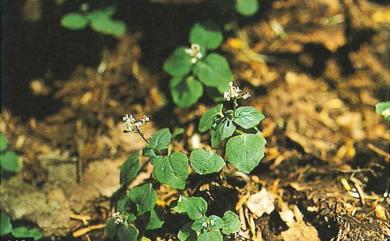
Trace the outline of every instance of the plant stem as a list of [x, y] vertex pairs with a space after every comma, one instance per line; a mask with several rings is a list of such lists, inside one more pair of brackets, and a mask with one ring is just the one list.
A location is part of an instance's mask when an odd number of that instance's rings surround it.
[[148, 140], [147, 140], [143, 134], [138, 127], [136, 127], [137, 131], [137, 132], [142, 138], [146, 143], [147, 144], [149, 144]]

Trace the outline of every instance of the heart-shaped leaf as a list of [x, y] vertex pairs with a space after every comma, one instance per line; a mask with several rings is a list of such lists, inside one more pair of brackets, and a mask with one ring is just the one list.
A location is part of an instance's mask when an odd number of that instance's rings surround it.
[[199, 148], [192, 151], [192, 152], [189, 159], [190, 159], [190, 163], [194, 171], [201, 175], [208, 174], [216, 172], [219, 172], [225, 165], [223, 158], [214, 152], [212, 151], [207, 151]]
[[8, 152], [2, 153], [0, 155], [0, 163], [1, 169], [3, 169], [6, 171], [15, 173], [19, 172], [22, 168], [21, 164], [18, 161], [18, 157], [15, 152], [10, 151], [6, 151]]
[[157, 194], [153, 187], [151, 183], [148, 183], [135, 187], [129, 191], [128, 195], [131, 201], [135, 203], [136, 205], [138, 214], [140, 215], [150, 211], [154, 209], [157, 198]]
[[201, 233], [198, 237], [198, 241], [223, 241], [223, 237], [220, 231], [216, 230], [214, 231], [207, 232]]
[[61, 19], [61, 25], [66, 28], [73, 30], [79, 30], [85, 28], [88, 24], [88, 20], [85, 16], [75, 12], [74, 12], [64, 15]]
[[136, 151], [129, 155], [128, 159], [124, 162], [120, 169], [120, 184], [122, 185], [126, 185], [132, 181], [137, 175], [141, 167], [139, 160], [139, 151]]
[[[182, 108], [187, 108], [196, 103], [203, 93], [203, 85], [196, 79], [192, 76], [187, 77], [183, 80], [185, 81], [181, 81], [176, 84], [174, 84], [178, 81], [171, 81], [171, 83], [170, 87], [173, 100], [177, 106], [181, 107]], [[177, 78], [182, 78], [180, 77], [174, 77]]]
[[171, 141], [172, 137], [170, 130], [168, 128], [164, 128], [157, 131], [153, 134], [149, 140], [148, 148], [154, 149], [154, 150], [159, 152], [162, 150], [167, 149]]
[[218, 116], [222, 116], [222, 111], [223, 105], [221, 104], [218, 105], [210, 109], [202, 115], [202, 116], [199, 123], [199, 128], [198, 128], [200, 132], [204, 132], [210, 129], [212, 126], [216, 117]]
[[240, 107], [236, 109], [234, 116], [234, 120], [233, 121], [240, 126], [245, 129], [249, 129], [254, 127], [259, 124], [262, 119], [264, 119], [264, 115], [260, 112], [256, 110], [256, 108], [249, 106], [243, 106], [245, 107]]
[[208, 206], [206, 201], [201, 197], [191, 197], [189, 198], [184, 196], [180, 196], [176, 206], [171, 210], [178, 213], [187, 213], [190, 219], [195, 220], [196, 220], [204, 216], [207, 210]]
[[211, 130], [211, 141], [212, 147], [216, 147], [220, 142], [232, 136], [236, 128], [232, 121], [233, 120], [231, 120], [227, 118], [221, 118], [216, 126], [216, 127]]
[[175, 49], [175, 50], [167, 59], [164, 63], [163, 67], [164, 71], [175, 77], [182, 77], [186, 75], [190, 72], [192, 65], [191, 59], [190, 55], [186, 53], [186, 51], [184, 47], [179, 47]]
[[126, 226], [124, 225], [119, 225], [117, 232], [117, 237], [119, 241], [136, 241], [138, 240], [139, 232], [137, 228], [135, 226], [131, 225]]
[[206, 86], [211, 87], [216, 87], [222, 93], [228, 86], [229, 82], [233, 81], [233, 76], [229, 65], [226, 59], [222, 56], [218, 54], [212, 53], [203, 59], [197, 62], [194, 67], [194, 72], [201, 82], [203, 82]]
[[240, 171], [244, 173], [249, 174], [259, 163], [264, 156], [264, 152], [266, 141], [264, 138], [259, 135], [255, 134], [243, 134], [238, 136], [233, 137], [228, 140], [226, 146], [226, 152], [227, 160], [236, 168]]
[[155, 210], [153, 209], [149, 214], [149, 215], [146, 227], [144, 228], [147, 230], [153, 230], [158, 229], [162, 227], [164, 223], [164, 221], [162, 221]]
[[218, 47], [222, 42], [223, 40], [223, 36], [221, 31], [219, 27], [213, 23], [211, 22], [197, 22], [192, 28], [190, 34], [190, 42], [194, 44], [197, 44], [204, 47], [208, 49], [214, 49]]
[[238, 232], [240, 229], [241, 225], [239, 217], [233, 212], [231, 211], [226, 211], [223, 217], [223, 222], [224, 222], [222, 230], [222, 233], [226, 235], [230, 235], [230, 234]]
[[158, 181], [163, 184], [166, 184], [174, 188], [180, 189], [184, 189], [186, 184], [187, 179], [189, 174], [189, 165], [187, 156], [182, 153], [178, 152], [174, 152], [168, 157], [157, 157], [154, 161], [154, 168], [153, 173], [157, 180]]

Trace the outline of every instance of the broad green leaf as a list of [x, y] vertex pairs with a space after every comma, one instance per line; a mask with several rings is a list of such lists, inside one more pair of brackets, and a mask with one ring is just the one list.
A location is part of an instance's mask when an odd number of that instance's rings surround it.
[[222, 42], [223, 40], [223, 36], [221, 31], [219, 27], [213, 23], [209, 22], [197, 22], [192, 28], [190, 34], [190, 42], [194, 44], [199, 44], [199, 45], [207, 48], [208, 49], [214, 49], [218, 47]]
[[1, 169], [3, 169], [6, 171], [15, 173], [19, 172], [22, 168], [19, 162], [18, 161], [18, 157], [15, 153], [11, 151], [6, 151], [8, 152], [2, 153], [0, 155], [0, 163]]
[[184, 196], [180, 196], [176, 206], [171, 210], [178, 213], [187, 213], [190, 219], [195, 220], [196, 220], [204, 216], [207, 210], [208, 206], [206, 201], [201, 197], [191, 197], [189, 198]]
[[198, 241], [223, 241], [223, 237], [220, 231], [216, 230], [214, 231], [207, 232], [201, 233], [198, 237]]
[[223, 228], [224, 224], [224, 223], [223, 219], [215, 215], [212, 215], [208, 217], [208, 230], [211, 231], [218, 230], [222, 228]]
[[385, 120], [390, 121], [390, 101], [386, 101], [388, 102], [383, 102], [376, 104], [376, 111], [377, 113], [382, 115], [383, 116]]
[[139, 159], [139, 151], [135, 151], [137, 152], [132, 153], [128, 158], [122, 165], [120, 169], [120, 184], [122, 185], [126, 185], [132, 181], [137, 175], [141, 167]]
[[39, 229], [35, 228], [31, 228], [25, 227], [21, 226], [23, 227], [19, 227], [12, 229], [11, 233], [13, 237], [20, 238], [27, 237], [34, 238], [34, 240], [38, 240], [42, 239], [43, 236]]
[[121, 213], [125, 213], [129, 211], [129, 208], [131, 204], [131, 201], [128, 196], [129, 195], [123, 194], [118, 200], [116, 203], [116, 210]]
[[110, 18], [115, 12], [116, 8], [112, 6], [107, 8], [94, 10], [88, 13], [86, 16], [87, 19], [92, 22], [93, 21], [97, 20], [95, 19], [106, 18]]
[[194, 241], [198, 240], [196, 239], [197, 237], [196, 232], [194, 232], [191, 228], [191, 223], [187, 223], [180, 229], [177, 236], [180, 241]]
[[8, 215], [2, 212], [1, 211], [0, 218], [0, 236], [3, 236], [11, 232], [12, 228], [11, 220], [10, 219]]
[[164, 221], [162, 221], [155, 210], [153, 209], [150, 213], [148, 219], [145, 229], [148, 230], [153, 230], [158, 229], [162, 227], [164, 223]]
[[119, 20], [115, 20], [108, 17], [101, 17], [99, 18], [94, 18], [91, 22], [91, 26], [93, 30], [100, 33], [114, 36], [119, 37], [125, 34], [126, 30], [126, 25], [123, 21]]
[[236, 128], [232, 121], [231, 120], [226, 118], [222, 118], [218, 123], [215, 128], [212, 128], [211, 133], [211, 141], [212, 147], [216, 147], [220, 142], [232, 136], [233, 135]]
[[240, 229], [241, 225], [239, 217], [233, 212], [231, 211], [226, 211], [223, 217], [223, 221], [224, 223], [222, 229], [222, 233], [226, 235], [230, 235], [230, 234], [238, 232]]
[[106, 223], [105, 231], [107, 235], [110, 239], [114, 239], [117, 233], [118, 225], [116, 224], [115, 223], [113, 218], [109, 218]]
[[200, 232], [207, 229], [208, 225], [208, 218], [206, 217], [201, 217], [197, 219], [196, 219], [191, 226], [191, 229], [197, 232]]
[[259, 9], [259, 5], [258, 0], [234, 0], [236, 1], [235, 6], [236, 11], [242, 15], [246, 16], [250, 16], [255, 14], [258, 10]]
[[236, 109], [234, 116], [235, 116], [233, 121], [240, 126], [245, 129], [249, 129], [254, 127], [259, 124], [262, 119], [264, 119], [264, 115], [260, 112], [256, 110], [256, 108], [249, 106], [243, 106], [245, 107], [240, 107]]
[[8, 146], [8, 142], [6, 136], [4, 134], [0, 133], [0, 152], [2, 152], [6, 150]]
[[255, 134], [243, 134], [238, 136], [233, 137], [228, 140], [226, 146], [226, 152], [227, 160], [236, 168], [240, 171], [247, 174], [251, 172], [259, 163], [264, 156], [264, 152], [266, 141], [264, 138], [259, 135]]
[[189, 54], [187, 54], [184, 47], [179, 47], [175, 49], [175, 50], [167, 59], [164, 63], [163, 67], [164, 71], [171, 75], [171, 76], [178, 77], [182, 77], [189, 73], [191, 69], [192, 65], [191, 58]]
[[220, 104], [210, 109], [202, 115], [202, 116], [199, 123], [199, 128], [198, 128], [200, 132], [204, 132], [210, 129], [212, 126], [216, 117], [218, 116], [222, 116], [222, 112], [223, 104]]
[[151, 183], [147, 183], [149, 184], [144, 184], [140, 186], [134, 187], [134, 188], [130, 190], [128, 194], [131, 201], [135, 203], [137, 207], [137, 211], [139, 215], [150, 211], [154, 208], [157, 198], [157, 194], [153, 187]]
[[154, 168], [153, 173], [156, 178], [160, 183], [165, 184], [177, 189], [184, 189], [186, 184], [187, 179], [189, 174], [189, 165], [187, 156], [182, 153], [178, 152], [174, 152], [168, 157], [156, 158], [154, 162]]
[[229, 82], [233, 81], [233, 76], [229, 65], [226, 59], [222, 56], [218, 54], [212, 53], [206, 57], [196, 63], [193, 70], [195, 74], [199, 79], [202, 82], [209, 87], [217, 87], [220, 92], [225, 90]]
[[134, 226], [132, 225], [124, 226], [126, 225], [121, 225], [118, 227], [117, 236], [118, 240], [121, 241], [137, 241], [138, 239], [139, 233], [138, 229]]
[[214, 152], [212, 151], [207, 151], [199, 148], [192, 151], [190, 155], [190, 163], [194, 171], [201, 175], [208, 174], [216, 172], [219, 172], [225, 165], [223, 158]]
[[88, 19], [84, 16], [78, 13], [69, 13], [65, 15], [64, 15], [61, 20], [61, 25], [66, 28], [73, 30], [79, 30], [85, 28], [88, 24]]
[[197, 80], [192, 76], [188, 76], [184, 81], [182, 81], [175, 85], [171, 84], [175, 82], [171, 82], [170, 89], [174, 103], [178, 106], [182, 108], [187, 108], [196, 103], [203, 93], [203, 85]]
[[154, 150], [159, 152], [162, 150], [167, 149], [171, 141], [172, 136], [171, 133], [168, 128], [164, 128], [157, 131], [153, 134], [149, 140], [149, 142], [148, 147], [154, 149]]

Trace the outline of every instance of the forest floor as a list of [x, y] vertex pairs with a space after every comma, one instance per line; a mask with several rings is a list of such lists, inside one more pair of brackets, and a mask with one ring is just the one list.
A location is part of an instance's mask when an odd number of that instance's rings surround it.
[[[335, 0], [304, 1], [291, 0], [287, 1], [274, 1], [261, 10], [260, 17], [239, 23], [237, 35], [227, 37], [221, 50], [228, 58], [238, 85], [253, 95], [247, 102], [262, 111], [266, 117], [260, 126], [267, 141], [266, 156], [259, 166], [249, 176], [226, 170], [231, 180], [228, 187], [217, 183], [204, 186], [192, 191], [207, 197], [213, 210], [229, 207], [238, 211], [243, 226], [236, 240], [293, 241], [361, 241], [366, 240], [377, 241], [390, 240], [389, 124], [375, 112], [375, 103], [389, 99], [390, 73], [390, 7], [369, 1]], [[30, 95], [60, 103], [50, 113], [41, 117], [22, 117], [10, 106], [2, 110], [0, 118], [0, 132], [6, 135], [12, 147], [25, 162], [22, 173], [1, 181], [0, 190], [1, 209], [6, 211], [14, 220], [30, 223], [40, 228], [46, 236], [102, 240], [104, 223], [110, 211], [110, 197], [119, 188], [119, 168], [131, 150], [142, 148], [144, 144], [141, 138], [132, 134], [123, 134], [121, 117], [127, 113], [150, 115], [152, 122], [146, 126], [146, 137], [161, 127], [185, 127], [185, 136], [174, 144], [174, 150], [190, 150], [198, 136], [206, 146], [208, 137], [197, 133], [197, 124], [200, 117], [212, 103], [207, 96], [191, 109], [182, 110], [172, 105], [167, 87], [168, 79], [161, 69], [161, 63], [168, 55], [159, 50], [158, 39], [150, 30], [141, 26], [119, 40], [114, 47], [104, 49], [96, 64], [89, 66], [79, 64], [67, 79], [45, 82], [45, 77], [29, 80]], [[158, 204], [168, 210], [170, 203], [178, 197], [178, 192], [162, 185], [157, 189], [161, 199]], [[174, 238], [179, 227], [176, 222], [167, 222], [163, 230], [149, 235], [157, 240]], [[273, 200], [273, 210], [268, 214], [258, 208], [265, 195]], [[130, 186], [134, 186], [150, 177], [152, 168], [148, 164]], [[172, 49], [183, 42], [171, 39], [162, 50]], [[169, 27], [169, 22], [162, 21], [158, 36]]]

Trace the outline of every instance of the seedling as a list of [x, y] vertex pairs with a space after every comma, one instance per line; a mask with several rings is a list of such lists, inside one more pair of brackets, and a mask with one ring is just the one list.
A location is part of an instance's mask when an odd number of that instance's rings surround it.
[[[222, 171], [227, 161], [239, 171], [249, 173], [256, 167], [264, 156], [265, 141], [257, 127], [264, 115], [251, 106], [240, 106], [240, 100], [250, 98], [250, 93], [243, 94], [241, 90], [230, 82], [223, 93], [227, 108], [221, 103], [204, 113], [200, 120], [198, 130], [202, 132], [211, 131], [211, 146], [217, 149], [207, 150], [199, 148], [192, 150], [188, 158], [184, 152], [171, 152], [171, 144], [174, 138], [183, 133], [183, 129], [177, 129], [172, 133], [167, 127], [157, 131], [148, 139], [142, 134], [142, 127], [150, 119], [146, 116], [137, 120], [133, 115], [127, 115], [123, 118], [124, 124], [124, 132], [139, 134], [144, 140], [147, 146], [141, 151], [136, 151], [131, 154], [121, 167], [120, 174], [120, 184], [119, 197], [114, 206], [114, 212], [107, 222], [106, 234], [112, 239], [116, 238], [121, 241], [128, 240], [139, 240], [143, 235], [145, 231], [161, 228], [164, 223], [156, 207], [157, 193], [154, 189], [155, 182], [167, 185], [183, 193], [186, 187], [188, 177], [193, 173], [204, 175], [215, 173], [223, 175]], [[207, 201], [200, 197], [189, 197], [181, 195], [172, 211], [181, 214], [186, 214], [192, 221], [183, 227], [178, 234], [179, 240], [223, 240], [223, 235], [230, 235], [238, 231], [240, 227], [240, 223], [236, 213], [227, 210], [222, 218], [214, 215], [207, 216]], [[152, 180], [133, 188], [125, 194], [127, 186], [132, 182], [142, 168], [140, 161], [141, 156], [153, 165], [153, 173]], [[219, 149], [224, 150], [224, 156], [217, 154], [223, 152]]]
[[80, 30], [85, 29], [88, 25], [95, 31], [102, 34], [115, 36], [119, 37], [126, 33], [126, 26], [124, 22], [120, 20], [113, 19], [112, 17], [115, 12], [115, 8], [114, 6], [106, 8], [89, 11], [85, 9], [78, 11], [68, 13], [62, 17], [61, 22], [62, 26], [71, 30]]
[[19, 173], [22, 168], [22, 167], [18, 160], [18, 157], [15, 152], [8, 150], [8, 142], [6, 138], [3, 134], [0, 133], [0, 167], [2, 172], [15, 173]]

